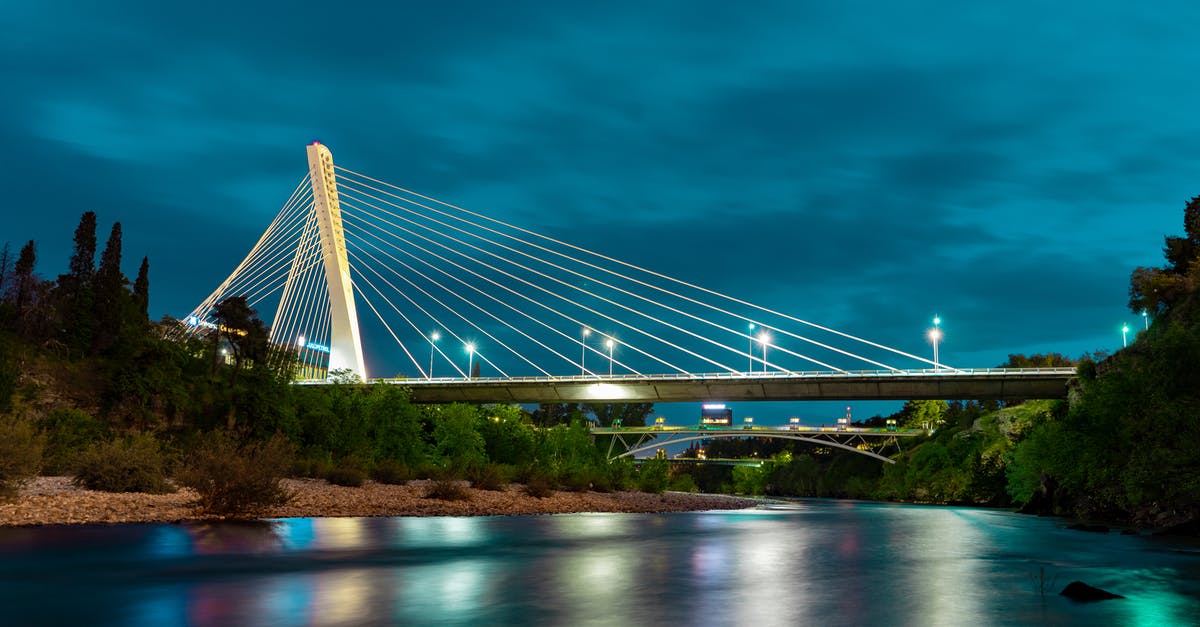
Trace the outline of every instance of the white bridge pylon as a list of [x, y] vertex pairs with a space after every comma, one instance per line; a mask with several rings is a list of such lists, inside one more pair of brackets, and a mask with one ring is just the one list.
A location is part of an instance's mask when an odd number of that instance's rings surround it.
[[214, 305], [231, 296], [245, 296], [252, 307], [277, 294], [278, 303], [271, 328], [271, 341], [277, 344], [295, 344], [301, 364], [300, 378], [323, 378], [336, 371], [349, 371], [365, 382], [367, 375], [332, 155], [325, 145], [315, 142], [307, 146], [309, 172], [296, 188], [286, 204], [247, 256], [227, 279], [185, 319], [185, 326], [194, 329], [215, 328], [211, 315]]
[[[577, 246], [335, 165], [328, 147], [316, 142], [307, 147], [308, 170], [258, 241], [230, 275], [185, 319], [184, 330], [201, 333], [217, 327], [211, 315], [215, 306], [228, 297], [244, 297], [269, 325], [272, 343], [297, 348], [300, 379], [323, 381], [336, 371], [348, 371], [368, 381], [363, 344], [371, 345], [373, 369], [387, 368], [397, 379], [433, 384], [471, 379], [538, 377], [559, 380], [565, 377], [615, 381], [622, 376], [687, 377], [704, 373], [750, 379], [814, 371], [843, 374], [866, 371], [897, 373], [931, 369], [940, 375], [959, 371], [945, 364], [802, 319]], [[719, 238], [715, 248], [693, 251], [698, 260], [720, 260]], [[371, 313], [360, 330], [359, 307]], [[539, 207], [539, 214], [553, 215], [556, 207]]]

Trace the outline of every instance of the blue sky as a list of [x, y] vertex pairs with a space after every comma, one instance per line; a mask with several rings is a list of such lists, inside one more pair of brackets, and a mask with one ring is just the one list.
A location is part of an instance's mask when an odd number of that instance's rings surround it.
[[[388, 8], [350, 3], [305, 8], [292, 3], [204, 5], [150, 2], [84, 3], [53, 0], [7, 7], [0, 17], [5, 88], [0, 93], [6, 223], [0, 241], [37, 240], [44, 277], [64, 270], [79, 213], [97, 211], [103, 238], [113, 220], [123, 222], [127, 275], [144, 254], [151, 260], [152, 316], [184, 314], [210, 291], [249, 249], [305, 171], [304, 144], [319, 137], [346, 167], [678, 277], [915, 352], [929, 350], [922, 334], [935, 311], [946, 320], [942, 360], [964, 366], [996, 366], [1011, 352], [1080, 352], [1120, 348], [1120, 323], [1141, 323], [1125, 309], [1129, 272], [1137, 265], [1161, 265], [1162, 236], [1182, 232], [1182, 205], [1200, 191], [1199, 7], [1193, 3], [1008, 2], [991, 6], [944, 2], [757, 3], [753, 8], [722, 2], [596, 3], [395, 3]], [[694, 252], [701, 241], [714, 253], [698, 264]]]

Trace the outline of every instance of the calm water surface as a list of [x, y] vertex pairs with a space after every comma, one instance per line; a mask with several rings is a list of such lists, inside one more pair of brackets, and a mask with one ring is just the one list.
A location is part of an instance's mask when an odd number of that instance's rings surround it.
[[[591, 514], [507, 517], [281, 519], [254, 523], [166, 524], [0, 529], [0, 624], [157, 625], [585, 624], [750, 625], [1191, 625], [1200, 623], [1200, 543], [1069, 531], [1058, 521], [985, 510], [824, 501], [807, 501], [743, 511], [666, 514]], [[1075, 579], [1125, 595], [1127, 599], [1087, 604], [1068, 601], [1056, 593]]]

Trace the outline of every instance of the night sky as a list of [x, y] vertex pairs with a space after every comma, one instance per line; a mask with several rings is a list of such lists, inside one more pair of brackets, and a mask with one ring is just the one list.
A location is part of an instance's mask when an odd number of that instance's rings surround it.
[[996, 366], [1013, 352], [1082, 352], [1120, 348], [1122, 322], [1142, 326], [1125, 308], [1129, 273], [1137, 265], [1161, 265], [1162, 236], [1182, 233], [1182, 207], [1200, 188], [1200, 46], [1200, 6], [1195, 3], [1007, 2], [988, 8], [945, 2], [756, 3], [753, 9], [733, 2], [427, 3], [379, 7], [138, 2], [86, 3], [51, 0], [9, 4], [0, 16], [5, 86], [0, 92], [5, 224], [0, 242], [38, 241], [40, 274], [49, 279], [64, 271], [80, 212], [97, 211], [102, 243], [113, 220], [124, 225], [125, 273], [133, 275], [143, 254], [151, 258], [152, 317], [184, 315], [214, 288], [250, 248], [306, 170], [304, 144], [319, 138], [346, 167], [693, 282], [916, 353], [930, 352], [923, 333], [936, 312], [944, 319], [943, 361], [961, 366]]

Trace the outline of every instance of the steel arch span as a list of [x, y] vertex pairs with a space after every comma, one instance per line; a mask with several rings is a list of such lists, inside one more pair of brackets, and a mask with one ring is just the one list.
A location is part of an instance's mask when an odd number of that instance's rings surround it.
[[[747, 437], [757, 437], [792, 440], [821, 445], [828, 445], [870, 457], [889, 464], [896, 464], [895, 460], [834, 440], [811, 437], [794, 434], [774, 433], [757, 433], [751, 434], [728, 431], [707, 433], [700, 435], [688, 435], [681, 437], [668, 438], [664, 441], [656, 441], [651, 444], [636, 444], [634, 448], [616, 456], [610, 457], [610, 461], [626, 457], [630, 457], [637, 454], [670, 445], [699, 440], [716, 439], [727, 439]], [[892, 442], [899, 444], [893, 438]]]

